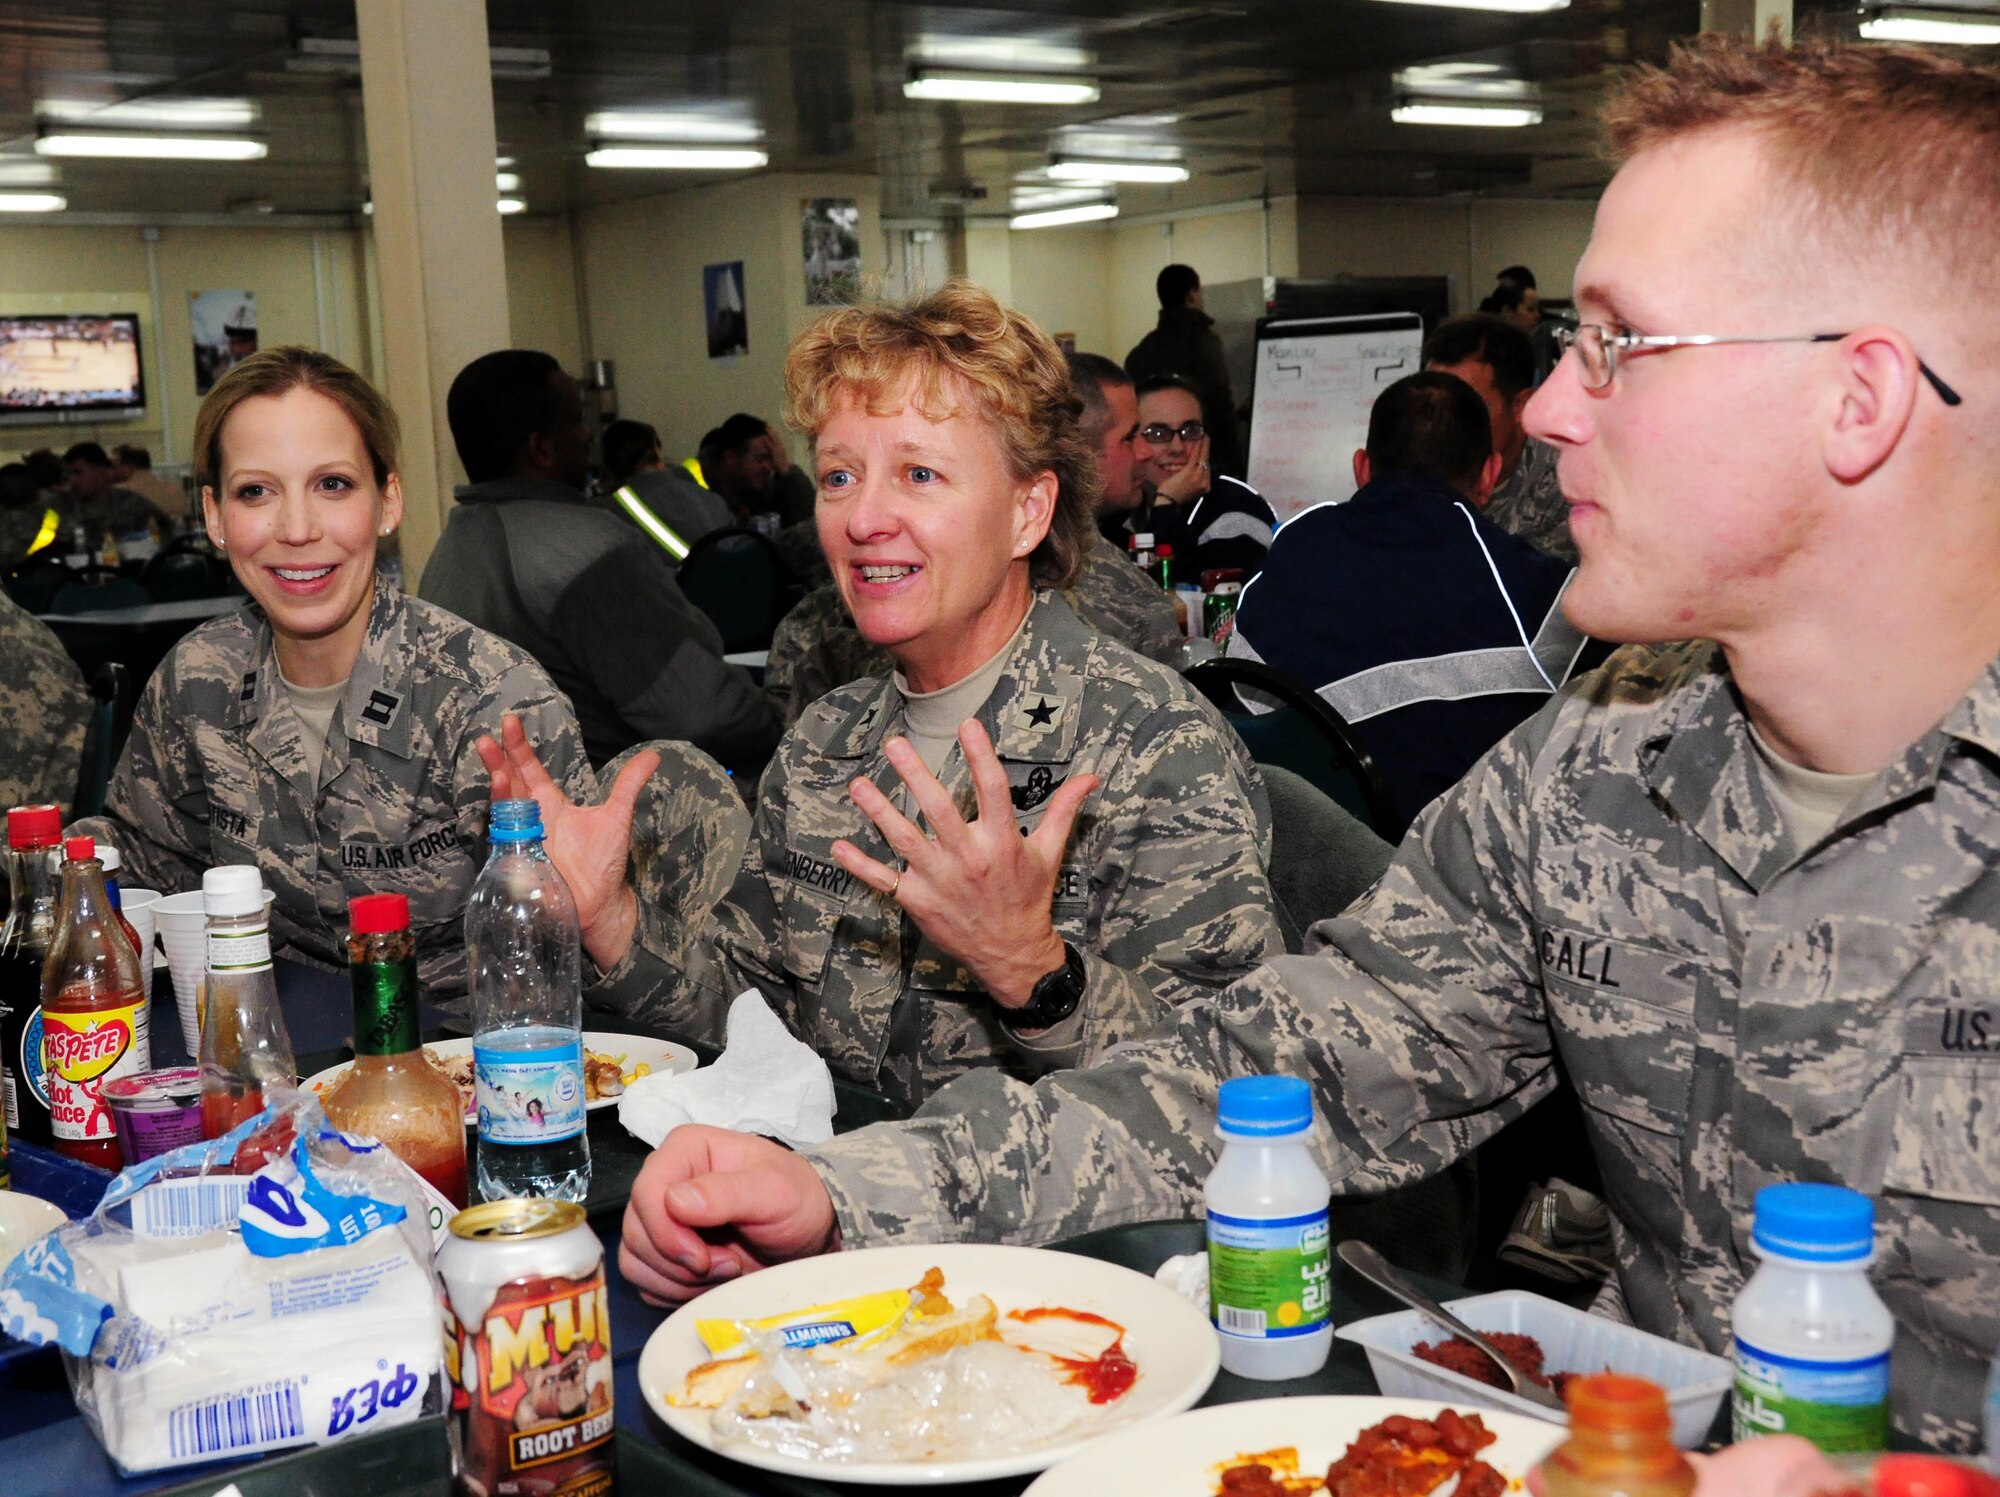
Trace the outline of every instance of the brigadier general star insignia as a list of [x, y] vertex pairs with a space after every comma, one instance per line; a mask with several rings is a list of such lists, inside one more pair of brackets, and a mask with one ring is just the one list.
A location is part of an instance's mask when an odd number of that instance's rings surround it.
[[1022, 730], [1043, 734], [1053, 733], [1059, 728], [1064, 710], [1064, 702], [1038, 693], [1033, 706], [1025, 706], [1015, 715], [1014, 725]]

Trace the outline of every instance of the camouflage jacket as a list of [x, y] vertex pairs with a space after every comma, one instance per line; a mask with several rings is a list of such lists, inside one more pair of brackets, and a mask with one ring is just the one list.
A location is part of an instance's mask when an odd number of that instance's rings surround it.
[[[1020, 828], [1031, 831], [1051, 793], [1073, 773], [1101, 774], [1105, 783], [1086, 802], [1056, 884], [1054, 928], [1085, 954], [1087, 990], [1076, 1015], [1029, 1043], [1010, 1034], [972, 977], [886, 899], [838, 868], [830, 846], [844, 836], [875, 858], [894, 860], [884, 840], [850, 799], [847, 784], [863, 773], [894, 796], [902, 787], [881, 746], [904, 726], [903, 701], [890, 680], [856, 682], [815, 704], [787, 736], [761, 784], [753, 834], [731, 894], [701, 928], [681, 926], [643, 898], [639, 938], [591, 1000], [665, 1030], [720, 1041], [727, 1001], [753, 984], [838, 1074], [910, 1103], [970, 1069], [998, 1066], [1020, 1076], [1078, 1063], [1146, 1030], [1192, 995], [1215, 992], [1281, 947], [1266, 876], [1270, 827], [1261, 781], [1233, 733], [1175, 674], [1091, 633], [1053, 593], [1039, 596], [1004, 676], [978, 714], [1009, 773]], [[971, 780], [961, 752], [954, 748], [940, 779], [967, 816], [972, 814]]]
[[1575, 565], [1580, 559], [1568, 525], [1568, 510], [1558, 484], [1557, 450], [1549, 444], [1528, 440], [1512, 476], [1494, 490], [1482, 512], [1487, 519], [1546, 553]]
[[314, 958], [344, 967], [348, 898], [365, 892], [392, 891], [408, 895], [426, 999], [450, 1006], [465, 996], [464, 903], [484, 859], [488, 778], [473, 746], [479, 734], [499, 731], [503, 712], [517, 712], [553, 776], [578, 800], [594, 800], [597, 790], [570, 707], [526, 653], [436, 607], [378, 585], [362, 650], [335, 718], [316, 785], [307, 780], [302, 725], [282, 685], [269, 627], [252, 607], [210, 622], [179, 643], [145, 688], [110, 789], [106, 814], [76, 828], [117, 846], [126, 859], [125, 883], [169, 892], [197, 887], [206, 867], [255, 862], [274, 894], [273, 938]]
[[1783, 1179], [1845, 1183], [1877, 1200], [1879, 1253], [1871, 1277], [1900, 1324], [1892, 1374], [1896, 1425], [1930, 1444], [1967, 1449], [1977, 1440], [1984, 1370], [2000, 1331], [2000, 879], [2000, 660], [1932, 731], [1874, 779], [1821, 842], [1796, 855], [1767, 786], [1721, 653], [1709, 644], [1623, 650], [1509, 736], [1419, 819], [1381, 883], [1340, 917], [1314, 927], [1311, 955], [1279, 958], [1221, 994], [1194, 1001], [1154, 1037], [1030, 1089], [995, 1075], [969, 1078], [933, 1099], [911, 1124], [874, 1127], [814, 1149], [848, 1242], [1050, 1239], [1115, 1224], [1196, 1214], [1212, 1159], [1216, 1086], [1228, 1075], [1272, 1071], [1307, 1077], [1327, 1125], [1316, 1144], [1338, 1192], [1368, 1193], [1433, 1173], [1494, 1133], [1557, 1085], [1557, 1058], [1581, 1097], [1613, 1216], [1623, 1302], [1641, 1328], [1725, 1352], [1731, 1303], [1750, 1271], [1753, 1193]]
[[[780, 621], [769, 650], [763, 687], [790, 727], [810, 704], [840, 685], [869, 676], [886, 677], [894, 666], [886, 650], [867, 641], [855, 627], [835, 584], [829, 582], [813, 590]], [[1100, 634], [1160, 663], [1176, 665], [1185, 636], [1177, 625], [1172, 600], [1095, 529], [1076, 580], [1063, 594], [1077, 616]]]
[[53, 803], [68, 811], [79, 787], [82, 747], [91, 705], [79, 670], [52, 630], [0, 592], [0, 809], [24, 804]]
[[118, 538], [154, 526], [164, 534], [168, 518], [150, 499], [130, 489], [114, 486], [93, 499], [85, 500], [65, 496], [56, 502], [63, 528], [56, 550], [65, 547], [75, 526], [84, 526], [92, 552], [101, 549], [106, 533]]

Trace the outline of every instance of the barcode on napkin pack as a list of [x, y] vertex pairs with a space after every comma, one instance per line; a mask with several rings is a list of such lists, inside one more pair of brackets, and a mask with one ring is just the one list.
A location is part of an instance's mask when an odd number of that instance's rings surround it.
[[174, 1461], [223, 1453], [251, 1451], [298, 1442], [307, 1436], [298, 1382], [290, 1379], [230, 1395], [182, 1405], [171, 1410], [168, 1417], [170, 1448]]
[[252, 1177], [219, 1176], [158, 1180], [139, 1192], [131, 1201], [133, 1234], [144, 1239], [164, 1239], [197, 1236], [233, 1226], [245, 1201]]

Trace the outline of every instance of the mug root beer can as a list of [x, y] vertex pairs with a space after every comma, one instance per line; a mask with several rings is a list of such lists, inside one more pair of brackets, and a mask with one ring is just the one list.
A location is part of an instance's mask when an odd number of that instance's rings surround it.
[[615, 1485], [613, 1370], [602, 1248], [576, 1203], [531, 1198], [496, 1201], [462, 1211], [450, 1222], [450, 1236], [438, 1253], [447, 1372], [454, 1384], [453, 1408], [462, 1457], [459, 1490], [466, 1497], [608, 1497]]

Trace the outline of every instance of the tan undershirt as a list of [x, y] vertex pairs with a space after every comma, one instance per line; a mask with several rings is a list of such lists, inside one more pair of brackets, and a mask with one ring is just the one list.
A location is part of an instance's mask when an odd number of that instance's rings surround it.
[[1832, 774], [1806, 769], [1780, 757], [1753, 725], [1749, 725], [1750, 737], [1765, 771], [1765, 782], [1779, 810], [1795, 853], [1803, 852], [1826, 836], [1855, 797], [1876, 777], [1874, 773]]
[[912, 692], [900, 670], [893, 674], [894, 685], [905, 701], [906, 733], [928, 770], [938, 776], [957, 741], [958, 728], [974, 715], [992, 693], [1026, 625], [1025, 613], [1020, 626], [994, 656], [961, 680], [937, 691], [925, 693]]
[[280, 679], [292, 707], [306, 727], [300, 744], [306, 757], [309, 782], [317, 786], [334, 715], [349, 685], [346, 680], [324, 687], [305, 687], [294, 684], [280, 674]]

